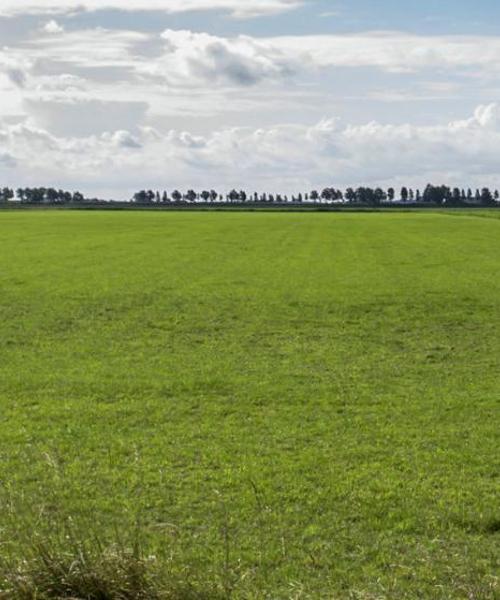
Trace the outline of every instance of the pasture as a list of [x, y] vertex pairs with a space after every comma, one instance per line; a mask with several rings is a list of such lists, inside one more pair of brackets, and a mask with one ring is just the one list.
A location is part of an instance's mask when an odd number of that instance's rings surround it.
[[494, 599], [498, 593], [499, 515], [500, 221], [494, 212], [424, 212], [360, 214], [2, 211], [0, 215], [0, 553], [12, 561], [30, 556], [39, 540], [65, 551], [69, 529], [79, 540], [99, 538], [103, 545], [139, 543], [147, 560], [187, 581], [193, 594], [241, 599]]

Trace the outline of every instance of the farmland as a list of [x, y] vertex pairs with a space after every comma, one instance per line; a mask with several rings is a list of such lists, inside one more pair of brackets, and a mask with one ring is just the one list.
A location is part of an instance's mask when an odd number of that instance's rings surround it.
[[35, 535], [62, 547], [68, 521], [81, 537], [99, 537], [105, 544], [140, 536], [145, 554], [192, 583], [193, 589], [234, 598], [384, 598], [490, 599], [498, 592], [499, 518], [500, 272], [500, 221], [494, 212], [441, 212], [355, 214], [20, 211], [0, 212], [0, 542], [3, 555], [22, 558]]

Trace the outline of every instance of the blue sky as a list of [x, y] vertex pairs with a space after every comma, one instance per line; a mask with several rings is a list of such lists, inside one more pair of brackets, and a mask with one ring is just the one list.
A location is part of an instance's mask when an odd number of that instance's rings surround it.
[[1, 0], [0, 11], [0, 184], [19, 185], [37, 183], [81, 189], [90, 194], [127, 199], [138, 187], [246, 187], [250, 189], [291, 192], [329, 185], [425, 185], [429, 180], [452, 184], [500, 186], [495, 159], [500, 153], [500, 3], [489, 0], [424, 0], [412, 2], [389, 0], [82, 0], [76, 12], [71, 0]]

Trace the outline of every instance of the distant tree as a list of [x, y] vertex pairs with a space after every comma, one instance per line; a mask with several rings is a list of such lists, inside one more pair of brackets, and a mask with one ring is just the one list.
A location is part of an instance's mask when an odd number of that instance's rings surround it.
[[4, 188], [0, 190], [0, 202], [7, 202], [13, 198], [14, 198], [14, 191], [8, 187], [4, 187]]
[[332, 191], [330, 188], [327, 188], [323, 189], [320, 195], [321, 199], [325, 201], [326, 202], [328, 202], [332, 200]]
[[318, 201], [320, 196], [319, 195], [318, 191], [314, 190], [310, 192], [309, 196], [311, 201], [316, 202]]
[[395, 190], [393, 187], [389, 187], [387, 191], [387, 199], [391, 202], [393, 202], [395, 198]]
[[407, 188], [406, 187], [402, 187], [400, 197], [401, 195], [401, 200], [406, 203], [408, 201], [409, 197], [409, 192]]
[[356, 199], [356, 194], [353, 188], [352, 187], [348, 187], [345, 193], [345, 199], [350, 203], [354, 202]]
[[451, 191], [448, 187], [444, 186], [435, 186], [428, 184], [425, 189], [423, 196], [424, 202], [438, 205], [442, 205], [446, 203], [452, 198]]
[[196, 201], [197, 197], [197, 195], [195, 191], [191, 189], [189, 190], [188, 190], [185, 196], [186, 200], [189, 202], [193, 203]]
[[455, 187], [452, 192], [452, 199], [451, 203], [455, 206], [459, 206], [461, 203], [461, 192], [459, 188]]
[[387, 198], [387, 196], [385, 192], [380, 188], [375, 188], [373, 198], [374, 204], [379, 205], [384, 202]]
[[133, 198], [134, 202], [139, 203], [143, 203], [147, 202], [147, 192], [144, 190], [138, 191], [140, 192], [135, 193]]
[[484, 187], [481, 191], [480, 199], [483, 206], [491, 206], [495, 204], [494, 196], [493, 195], [489, 189], [490, 188]]
[[171, 195], [174, 202], [178, 203], [182, 201], [182, 195], [180, 191], [176, 189], [176, 190], [173, 191]]
[[239, 193], [237, 190], [233, 189], [229, 192], [228, 197], [228, 198], [231, 203], [235, 203], [239, 201], [240, 197]]

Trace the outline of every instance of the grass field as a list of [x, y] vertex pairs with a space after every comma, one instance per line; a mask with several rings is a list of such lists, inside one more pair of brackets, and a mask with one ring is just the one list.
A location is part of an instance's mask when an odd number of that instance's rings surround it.
[[37, 538], [64, 549], [68, 527], [79, 536], [126, 544], [139, 536], [146, 555], [191, 583], [193, 589], [239, 599], [491, 599], [498, 597], [499, 515], [500, 222], [493, 213], [332, 214], [39, 212], [0, 212], [0, 555], [25, 559]]

